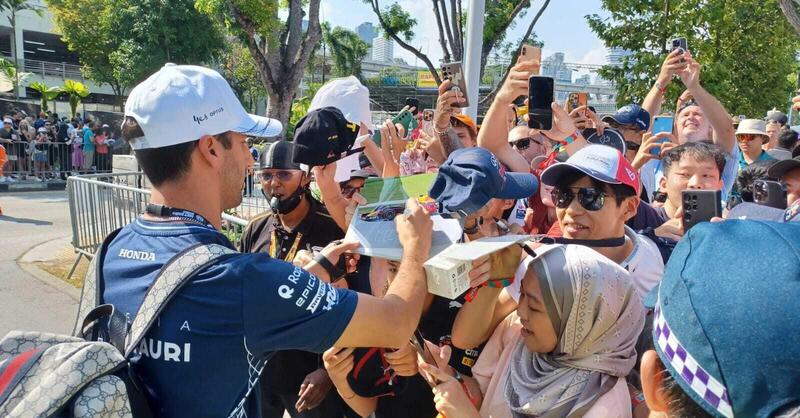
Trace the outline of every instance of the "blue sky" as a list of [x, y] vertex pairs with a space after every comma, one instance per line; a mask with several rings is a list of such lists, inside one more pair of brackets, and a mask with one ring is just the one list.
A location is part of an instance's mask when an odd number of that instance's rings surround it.
[[[603, 15], [600, 0], [553, 0], [535, 27], [538, 36], [545, 44], [543, 53], [545, 57], [555, 52], [564, 52], [568, 62], [577, 62], [599, 64], [605, 63], [605, 49], [603, 44], [591, 30], [584, 19], [584, 15], [596, 13]], [[394, 0], [418, 20], [415, 39], [412, 45], [421, 47], [423, 52], [427, 50], [433, 61], [437, 62], [441, 56], [436, 25], [432, 15], [430, 1], [422, 0]], [[369, 21], [377, 26], [377, 20], [370, 7], [361, 0], [322, 0], [321, 20], [328, 21], [334, 26], [341, 26], [353, 29], [362, 22]], [[531, 10], [524, 18], [518, 18], [516, 28], [510, 32], [509, 40], [517, 41], [524, 33], [543, 0], [533, 0]], [[395, 56], [400, 57], [413, 64], [414, 56], [396, 45]], [[391, 0], [383, 0], [382, 6], [392, 4]], [[463, 0], [466, 7], [469, 0]]]

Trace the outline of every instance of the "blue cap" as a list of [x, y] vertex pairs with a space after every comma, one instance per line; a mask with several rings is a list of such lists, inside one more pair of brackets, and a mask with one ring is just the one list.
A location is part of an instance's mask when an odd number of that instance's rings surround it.
[[478, 147], [458, 149], [451, 153], [449, 157], [440, 167], [437, 175], [429, 191], [429, 196], [438, 201], [443, 209], [448, 212], [458, 212], [462, 211], [467, 214], [473, 213], [484, 207], [492, 198], [507, 199], [520, 199], [529, 197], [538, 191], [538, 180], [533, 174], [507, 172], [494, 155], [486, 149]]
[[800, 313], [798, 299], [800, 292], [800, 224], [745, 220], [729, 220], [724, 222], [699, 224], [691, 229], [676, 247], [667, 265], [662, 281], [646, 298], [645, 305], [655, 309], [653, 335], [656, 351], [667, 370], [684, 391], [707, 412], [718, 417], [766, 417], [785, 407], [800, 401]]
[[651, 118], [649, 112], [637, 104], [630, 104], [621, 108], [614, 114], [603, 117], [602, 120], [605, 122], [613, 121], [621, 125], [629, 125], [638, 127], [641, 131], [647, 131], [650, 125], [650, 120]]

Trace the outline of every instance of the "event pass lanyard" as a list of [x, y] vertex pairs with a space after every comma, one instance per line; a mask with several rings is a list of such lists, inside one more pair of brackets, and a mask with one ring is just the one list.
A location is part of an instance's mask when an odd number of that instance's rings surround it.
[[[297, 232], [293, 243], [290, 249], [287, 254], [283, 260], [288, 262], [292, 262], [296, 254], [301, 240], [303, 236], [302, 232]], [[273, 258], [278, 258], [277, 251], [278, 251], [277, 240], [278, 239], [276, 230], [273, 228], [272, 235], [269, 250], [269, 255]]]
[[163, 205], [151, 203], [148, 203], [144, 212], [153, 216], [175, 220], [187, 221], [192, 223], [196, 223], [216, 231], [216, 228], [202, 216], [192, 211], [184, 209], [173, 208]]

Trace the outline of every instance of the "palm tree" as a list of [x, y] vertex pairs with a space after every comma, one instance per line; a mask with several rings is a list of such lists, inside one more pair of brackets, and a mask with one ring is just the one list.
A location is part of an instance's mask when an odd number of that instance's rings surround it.
[[[11, 28], [11, 37], [10, 37], [12, 56], [12, 60], [15, 66], [18, 66], [18, 53], [16, 45], [16, 13], [25, 10], [30, 10], [37, 14], [39, 17], [43, 16], [43, 10], [27, 0], [0, 0], [0, 12], [7, 11], [9, 12], [8, 18]], [[15, 85], [15, 98], [18, 98], [18, 90], [16, 89], [19, 85], [20, 81], [17, 74]]]
[[326, 23], [322, 23], [323, 38], [323, 42], [328, 46], [333, 60], [334, 68], [334, 72], [336, 76], [343, 76], [354, 75], [361, 80], [361, 63], [368, 51], [369, 46], [354, 32], [341, 27], [337, 27], [331, 30], [330, 25]]
[[71, 112], [71, 116], [73, 119], [76, 115], [78, 105], [82, 102], [82, 100], [90, 94], [90, 91], [88, 87], [82, 83], [71, 79], [67, 79], [60, 91], [68, 95]]
[[28, 86], [35, 91], [39, 92], [41, 96], [41, 111], [46, 112], [48, 111], [48, 105], [49, 101], [54, 100], [62, 91], [60, 87], [50, 87], [41, 82], [34, 82]]

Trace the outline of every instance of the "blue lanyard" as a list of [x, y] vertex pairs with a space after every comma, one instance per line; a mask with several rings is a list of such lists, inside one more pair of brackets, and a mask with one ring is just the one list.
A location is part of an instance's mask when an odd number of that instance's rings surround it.
[[202, 216], [192, 211], [184, 209], [174, 208], [158, 204], [148, 203], [145, 212], [150, 215], [177, 220], [187, 221], [199, 224], [215, 231], [218, 230], [209, 222]]

